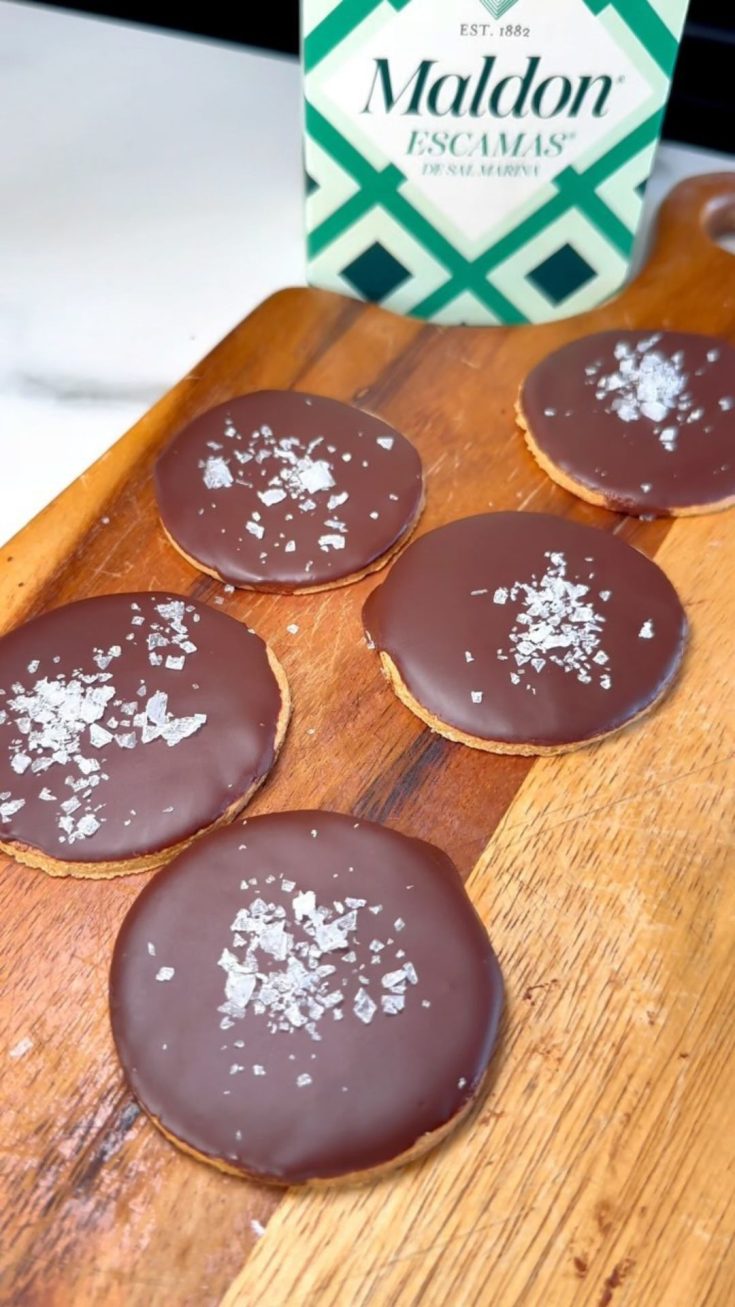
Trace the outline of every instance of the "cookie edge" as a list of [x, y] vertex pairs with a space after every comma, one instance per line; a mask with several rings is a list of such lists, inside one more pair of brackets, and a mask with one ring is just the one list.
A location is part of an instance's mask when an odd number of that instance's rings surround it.
[[138, 1098], [133, 1095], [148, 1119], [161, 1134], [180, 1151], [192, 1158], [220, 1172], [245, 1180], [275, 1188], [319, 1189], [358, 1186], [370, 1183], [419, 1159], [438, 1146], [469, 1117], [488, 1088], [491, 1074], [495, 1069], [493, 1063], [502, 1035], [502, 1012], [500, 1023], [487, 1066], [474, 1092], [452, 1117], [434, 1130], [421, 1135], [410, 1148], [377, 1166], [329, 1177], [315, 1177], [304, 1180], [290, 1180], [260, 1172], [252, 1172], [199, 1151], [165, 1128], [157, 1117], [148, 1111]]
[[686, 505], [673, 507], [663, 510], [659, 508], [652, 513], [648, 513], [649, 505], [628, 503], [623, 507], [605, 498], [602, 493], [575, 480], [548, 457], [537, 442], [530, 423], [523, 408], [524, 381], [520, 387], [515, 404], [516, 421], [528, 450], [541, 470], [556, 484], [579, 499], [608, 511], [640, 519], [649, 516], [664, 520], [671, 518], [708, 515], [724, 511], [735, 506], [735, 495], [703, 505]]
[[72, 877], [85, 880], [111, 879], [158, 869], [205, 835], [229, 824], [245, 808], [272, 773], [285, 740], [292, 711], [292, 696], [284, 668], [267, 642], [263, 641], [269, 665], [277, 683], [281, 699], [274, 738], [272, 763], [244, 794], [237, 797], [229, 807], [212, 822], [185, 839], [156, 851], [127, 859], [82, 863], [54, 858], [34, 846], [17, 841], [0, 841], [0, 851], [21, 865], [31, 867], [55, 878]]
[[247, 593], [295, 596], [319, 593], [338, 589], [355, 584], [385, 567], [396, 558], [409, 542], [420, 520], [426, 505], [426, 489], [422, 471], [421, 493], [415, 513], [395, 542], [362, 570], [316, 585], [288, 587], [274, 582], [266, 584], [247, 584], [227, 578], [190, 555], [173, 537], [164, 521], [159, 508], [158, 519], [163, 532], [173, 549], [198, 573], [206, 575], [225, 586], [232, 586], [235, 590]]
[[506, 741], [496, 741], [470, 735], [435, 716], [414, 697], [402, 677], [390, 655], [384, 650], [377, 649], [382, 672], [399, 701], [432, 731], [455, 743], [489, 753], [530, 757], [566, 754], [601, 742], [627, 729], [657, 708], [678, 680], [686, 653], [688, 640], [688, 626], [685, 626], [682, 642], [678, 657], [672, 667], [670, 674], [656, 695], [643, 709], [610, 730], [579, 740], [550, 745], [526, 741], [510, 744]]

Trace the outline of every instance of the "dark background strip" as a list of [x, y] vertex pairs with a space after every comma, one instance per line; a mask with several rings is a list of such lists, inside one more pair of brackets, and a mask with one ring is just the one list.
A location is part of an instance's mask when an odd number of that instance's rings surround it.
[[[669, 139], [731, 153], [735, 151], [735, 10], [731, 0], [692, 0], [663, 134]], [[213, 0], [186, 8], [180, 4], [136, 3], [129, 0], [98, 0], [61, 5], [49, 0], [52, 5], [185, 32], [290, 54], [298, 52], [299, 30], [299, 0], [284, 0], [276, 6], [232, 5], [226, 0]]]

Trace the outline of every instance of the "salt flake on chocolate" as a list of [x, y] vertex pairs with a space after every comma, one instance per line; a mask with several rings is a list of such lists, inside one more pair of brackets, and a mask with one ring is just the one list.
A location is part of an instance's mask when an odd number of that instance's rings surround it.
[[692, 410], [692, 397], [687, 389], [689, 378], [683, 367], [684, 359], [681, 350], [669, 356], [653, 348], [662, 338], [656, 335], [632, 346], [621, 340], [615, 347], [614, 352], [618, 367], [605, 375], [593, 375], [588, 383], [596, 386], [596, 398], [607, 402], [606, 412], [615, 413], [621, 421], [628, 423], [646, 419], [652, 423], [662, 447], [671, 454], [676, 448], [680, 425], [684, 422], [697, 422], [704, 416], [703, 410]]
[[581, 683], [586, 684], [592, 681], [600, 660], [594, 657], [601, 651], [601, 638], [605, 618], [594, 609], [588, 585], [567, 578], [567, 559], [563, 553], [550, 551], [545, 556], [549, 560], [546, 570], [540, 579], [533, 575], [530, 582], [516, 582], [509, 591], [509, 600], [522, 602], [509, 635], [510, 646], [504, 656], [510, 656], [516, 664], [516, 671], [510, 673], [511, 684], [519, 684], [528, 673], [529, 668], [539, 676], [550, 662], [572, 675]]
[[344, 548], [345, 544], [344, 536], [340, 534], [325, 534], [319, 537], [319, 545], [322, 550], [326, 552], [330, 549], [339, 550]]
[[265, 506], [269, 507], [278, 503], [286, 498], [286, 491], [278, 487], [274, 487], [264, 491], [257, 492], [258, 497]]
[[227, 460], [220, 456], [211, 456], [206, 459], [203, 469], [203, 482], [207, 489], [214, 490], [228, 488], [233, 484], [234, 480]]
[[365, 989], [360, 988], [355, 997], [353, 1005], [353, 1010], [358, 1019], [365, 1024], [370, 1024], [377, 1010], [377, 1005], [370, 997]]
[[[368, 1025], [378, 1013], [395, 1016], [403, 1009], [407, 984], [417, 984], [417, 972], [409, 960], [397, 971], [382, 978], [382, 989], [391, 993], [371, 995], [369, 980], [354, 947], [359, 940], [359, 914], [364, 910], [375, 913], [382, 905], [371, 905], [360, 897], [320, 905], [313, 890], [295, 891], [286, 906], [255, 894], [236, 914], [231, 924], [232, 947], [223, 949], [218, 964], [226, 974], [224, 1000], [218, 1010], [229, 1023], [247, 1015], [265, 1020], [271, 1033], [302, 1031], [313, 1041], [321, 1041], [320, 1024], [325, 1019], [340, 1020], [349, 1015]], [[376, 963], [393, 940], [372, 938], [367, 952]], [[257, 878], [242, 882], [241, 889], [252, 892], [258, 883]], [[297, 888], [293, 881], [280, 881], [287, 893]], [[393, 930], [403, 930], [403, 918], [395, 919]], [[354, 990], [346, 989], [353, 977]]]
[[9, 790], [0, 794], [0, 822], [7, 823], [13, 815], [25, 806], [25, 799], [12, 799]]

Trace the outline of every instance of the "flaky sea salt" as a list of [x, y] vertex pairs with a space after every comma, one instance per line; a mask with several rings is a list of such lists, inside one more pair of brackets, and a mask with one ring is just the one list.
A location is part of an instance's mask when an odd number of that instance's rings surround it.
[[[103, 824], [104, 800], [96, 802], [98, 787], [110, 779], [94, 754], [112, 748], [127, 750], [161, 737], [171, 746], [192, 734], [206, 722], [206, 714], [179, 718], [169, 711], [165, 692], [150, 696], [143, 712], [136, 703], [118, 698], [113, 679], [115, 663], [125, 656], [119, 643], [105, 649], [92, 647], [89, 656], [97, 671], [78, 668], [68, 674], [41, 678], [28, 688], [17, 683], [6, 703], [20, 734], [10, 745], [9, 762], [15, 773], [45, 774], [51, 768], [64, 768], [63, 791], [58, 797], [45, 783], [39, 789], [39, 800], [58, 804], [58, 825], [64, 844], [93, 837]], [[165, 660], [160, 652], [175, 647], [176, 653], [166, 655], [166, 666], [179, 670], [196, 647], [189, 637], [187, 612], [195, 623], [198, 615], [183, 600], [173, 599], [154, 604], [152, 617], [144, 618], [137, 602], [131, 604], [133, 630], [126, 639], [145, 635], [139, 628], [148, 626], [145, 642], [152, 665], [159, 666]], [[6, 821], [25, 804], [8, 794], [7, 802], [0, 804], [0, 819]], [[32, 660], [29, 666], [40, 666], [39, 660]], [[146, 695], [145, 685], [138, 693]]]
[[319, 547], [325, 552], [330, 549], [339, 550], [345, 548], [345, 540], [343, 535], [334, 533], [328, 533], [319, 537]]
[[381, 996], [381, 1010], [388, 1015], [396, 1015], [403, 1011], [405, 1006], [405, 995], [390, 993]]
[[197, 732], [207, 722], [207, 714], [199, 713], [183, 717], [177, 717], [168, 710], [168, 693], [158, 690], [148, 699], [145, 710], [134, 717], [134, 725], [140, 730], [142, 743], [146, 744], [156, 739], [163, 739], [171, 747]]
[[279, 487], [273, 487], [264, 491], [257, 492], [259, 498], [265, 506], [269, 507], [274, 505], [286, 498], [286, 491]]
[[509, 637], [510, 645], [503, 656], [515, 662], [516, 670], [510, 672], [511, 683], [517, 686], [530, 670], [539, 675], [550, 662], [573, 675], [582, 683], [590, 683], [594, 676], [605, 618], [595, 611], [588, 585], [567, 578], [567, 559], [563, 553], [551, 551], [544, 555], [549, 561], [545, 572], [540, 579], [534, 576], [530, 582], [516, 582], [509, 591], [509, 599], [515, 602], [522, 599], [522, 608], [517, 612]]
[[[264, 521], [254, 512], [244, 524], [244, 531], [262, 541], [268, 532], [267, 510], [288, 500], [302, 513], [320, 515], [325, 510], [332, 513], [351, 498], [348, 492], [336, 489], [335, 462], [351, 463], [353, 456], [349, 451], [339, 454], [336, 446], [320, 436], [307, 443], [292, 435], [279, 436], [266, 424], [244, 436], [227, 418], [222, 433], [231, 443], [223, 454], [223, 446], [215, 441], [208, 442], [213, 452], [200, 463], [204, 489], [218, 491], [243, 486], [255, 491], [266, 514]], [[345, 522], [334, 526], [326, 516], [317, 528], [318, 545], [323, 552], [345, 549], [344, 540], [336, 538], [348, 532]], [[291, 554], [298, 549], [296, 540], [281, 538], [272, 542], [272, 548]], [[395, 436], [387, 433], [375, 438], [377, 445], [387, 452], [394, 448]], [[368, 513], [371, 519], [378, 520], [381, 515], [377, 508]], [[369, 459], [364, 458], [359, 461], [362, 468], [369, 468]], [[315, 563], [311, 561], [303, 566], [306, 571], [312, 570]], [[214, 499], [206, 507], [216, 509], [218, 502]], [[285, 514], [287, 522], [293, 519], [293, 511]], [[388, 497], [395, 501], [400, 497], [391, 492]], [[260, 562], [266, 562], [267, 558], [261, 554]]]
[[[249, 1014], [266, 1022], [271, 1033], [302, 1031], [317, 1044], [323, 1039], [319, 1028], [322, 1021], [356, 1020], [367, 1026], [377, 1017], [397, 1017], [405, 1008], [407, 987], [418, 983], [418, 974], [410, 961], [369, 979], [353, 946], [358, 941], [359, 913], [382, 911], [382, 904], [369, 904], [365, 898], [346, 897], [329, 905], [319, 903], [314, 890], [300, 891], [293, 880], [280, 879], [281, 889], [291, 897], [288, 905], [269, 901], [257, 892], [258, 878], [252, 877], [242, 883], [241, 889], [251, 892], [248, 903], [237, 911], [231, 923], [232, 947], [224, 949], [218, 963], [225, 973], [224, 1001], [219, 1008], [222, 1029]], [[374, 938], [374, 924], [370, 935], [362, 937], [371, 958], [379, 965], [393, 939]], [[404, 930], [403, 918], [395, 918], [393, 930]], [[357, 987], [349, 992], [349, 967]]]
[[369, 1024], [372, 1020], [377, 1010], [377, 1006], [365, 989], [360, 988], [355, 997], [353, 1005], [353, 1010], [358, 1019], [365, 1024]]
[[662, 447], [669, 453], [675, 452], [681, 423], [699, 421], [704, 415], [703, 410], [694, 410], [687, 387], [689, 379], [684, 367], [683, 355], [680, 350], [670, 356], [655, 347], [662, 337], [655, 335], [632, 346], [624, 341], [618, 342], [614, 350], [617, 365], [611, 372], [601, 374], [597, 367], [588, 379], [596, 387], [596, 398], [607, 403], [606, 411], [614, 413], [625, 423], [646, 419], [652, 423]]
[[228, 462], [222, 456], [211, 456], [206, 459], [203, 469], [203, 477], [204, 485], [210, 490], [228, 488], [232, 485], [234, 480]]

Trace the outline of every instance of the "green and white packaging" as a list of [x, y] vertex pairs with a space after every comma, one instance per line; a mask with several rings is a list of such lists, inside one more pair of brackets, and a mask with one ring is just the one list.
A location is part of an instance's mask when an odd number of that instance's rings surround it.
[[688, 0], [302, 0], [309, 280], [312, 284], [378, 302], [392, 310], [444, 323], [515, 323], [560, 318], [583, 311], [612, 295], [625, 279], [677, 55]]

